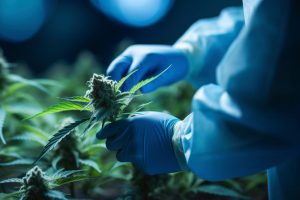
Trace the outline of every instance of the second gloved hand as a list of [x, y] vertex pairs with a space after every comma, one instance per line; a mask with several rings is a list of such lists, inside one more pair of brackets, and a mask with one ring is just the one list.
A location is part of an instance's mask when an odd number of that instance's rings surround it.
[[171, 65], [171, 67], [163, 74], [158, 78], [145, 86], [140, 90], [143, 92], [150, 92], [160, 87], [161, 86], [165, 86], [176, 82], [184, 78], [188, 72], [188, 62], [186, 56], [182, 51], [171, 46], [163, 45], [134, 45], [127, 49], [111, 63], [107, 70], [107, 74], [114, 80], [119, 81], [123, 77], [127, 75], [134, 70], [138, 69], [138, 71], [134, 74], [126, 81], [121, 89], [124, 91], [127, 91], [139, 82], [148, 78], [150, 78], [158, 74]]
[[181, 170], [173, 149], [172, 139], [173, 133], [173, 128], [178, 119], [168, 114], [157, 112], [144, 112], [139, 115], [134, 117], [114, 122], [106, 126], [99, 132], [97, 134], [97, 139], [107, 139], [106, 145], [109, 150], [117, 151], [117, 159], [122, 162], [132, 162], [135, 166], [149, 174], [154, 174], [176, 172]]

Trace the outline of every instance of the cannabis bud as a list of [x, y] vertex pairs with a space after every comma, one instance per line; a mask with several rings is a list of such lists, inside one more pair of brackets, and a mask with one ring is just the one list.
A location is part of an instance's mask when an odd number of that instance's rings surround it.
[[123, 109], [127, 106], [130, 101], [130, 97], [131, 97], [130, 93], [126, 92], [121, 92], [117, 87], [117, 82], [109, 79], [103, 75], [93, 74], [92, 78], [88, 81], [88, 85], [89, 89], [84, 96], [91, 100], [91, 104], [93, 108], [94, 114], [97, 120], [102, 120], [115, 121], [122, 112]]
[[25, 177], [23, 177], [23, 185], [20, 190], [25, 190], [25, 192], [23, 196], [22, 195], [21, 200], [25, 200], [42, 199], [46, 199], [44, 200], [50, 199], [45, 195], [48, 191], [48, 188], [45, 181], [45, 175], [43, 171], [37, 166], [36, 166], [26, 173]]

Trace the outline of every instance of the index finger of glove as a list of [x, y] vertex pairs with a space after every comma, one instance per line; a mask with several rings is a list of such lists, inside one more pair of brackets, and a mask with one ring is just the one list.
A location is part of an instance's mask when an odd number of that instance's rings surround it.
[[125, 75], [129, 68], [132, 62], [132, 60], [131, 56], [127, 55], [121, 55], [114, 60], [112, 62], [107, 69], [107, 75], [111, 77], [113, 80], [118, 81]]
[[120, 133], [125, 130], [128, 125], [128, 120], [126, 119], [122, 119], [124, 120], [118, 120], [120, 121], [113, 122], [105, 126], [104, 128], [97, 132], [96, 137], [100, 140], [110, 137], [112, 137], [117, 134]]

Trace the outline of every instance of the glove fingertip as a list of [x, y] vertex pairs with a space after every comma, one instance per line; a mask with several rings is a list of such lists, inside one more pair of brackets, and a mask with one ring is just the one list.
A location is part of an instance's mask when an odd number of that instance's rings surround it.
[[103, 132], [103, 129], [102, 129], [96, 133], [96, 138], [100, 140], [105, 139]]
[[116, 154], [116, 159], [120, 162], [127, 162], [127, 160], [125, 159], [121, 150], [118, 150]]
[[109, 126], [110, 128], [110, 124], [101, 129], [96, 133], [96, 137], [100, 140], [107, 138], [111, 133], [109, 132], [111, 132]]

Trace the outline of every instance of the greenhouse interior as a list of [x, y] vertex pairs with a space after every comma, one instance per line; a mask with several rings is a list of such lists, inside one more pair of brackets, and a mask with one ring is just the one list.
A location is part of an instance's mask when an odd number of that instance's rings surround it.
[[0, 199], [11, 200], [135, 200], [191, 200], [299, 200], [300, 157], [298, 131], [300, 127], [300, 67], [300, 44], [299, 3], [295, 0], [209, 0], [25, 0], [0, 0]]

